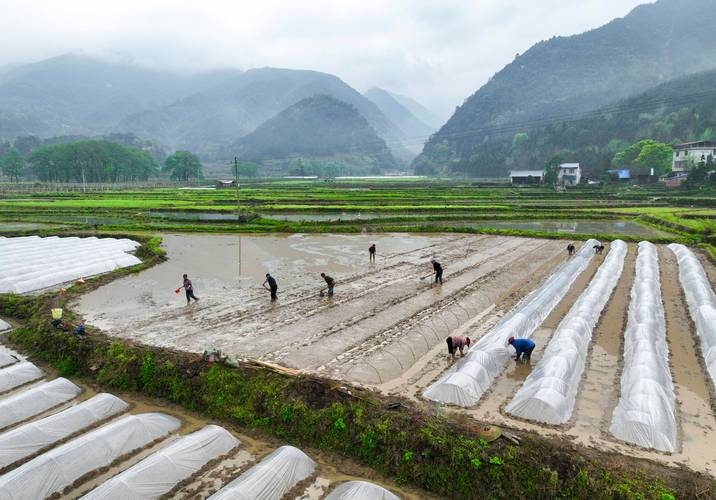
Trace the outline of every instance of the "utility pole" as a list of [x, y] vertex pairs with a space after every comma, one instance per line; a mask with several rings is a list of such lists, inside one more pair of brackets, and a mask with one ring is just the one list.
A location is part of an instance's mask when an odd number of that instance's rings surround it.
[[241, 209], [240, 196], [239, 174], [239, 168], [238, 157], [235, 156], [234, 160], [235, 164], [236, 183], [237, 197], [237, 208], [240, 214]]

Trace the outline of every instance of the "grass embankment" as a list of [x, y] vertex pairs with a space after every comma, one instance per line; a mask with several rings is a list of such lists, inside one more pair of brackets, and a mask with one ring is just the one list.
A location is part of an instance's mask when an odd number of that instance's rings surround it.
[[[0, 295], [0, 314], [20, 321], [24, 326], [7, 335], [11, 344], [37, 360], [55, 367], [62, 376], [77, 377], [104, 390], [126, 390], [168, 400], [206, 416], [252, 432], [269, 434], [295, 445], [313, 447], [352, 458], [392, 478], [450, 498], [640, 498], [660, 499], [714, 497], [716, 486], [710, 478], [684, 470], [572, 445], [563, 441], [515, 431], [522, 438], [519, 446], [503, 439], [489, 443], [481, 439], [477, 423], [467, 418], [437, 416], [426, 407], [401, 400], [397, 409], [389, 409], [389, 400], [380, 395], [333, 381], [309, 376], [294, 377], [248, 364], [235, 367], [205, 363], [200, 356], [117, 341], [91, 329], [89, 336], [77, 337], [51, 328], [48, 312], [54, 299], [53, 295], [31, 296]], [[70, 298], [114, 277], [154, 264], [162, 259], [157, 238], [145, 239], [139, 252], [147, 261], [136, 268], [93, 279], [68, 291]]]

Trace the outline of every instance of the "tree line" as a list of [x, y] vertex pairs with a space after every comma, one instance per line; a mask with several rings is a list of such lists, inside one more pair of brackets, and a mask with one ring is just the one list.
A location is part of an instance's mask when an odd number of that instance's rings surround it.
[[21, 179], [34, 178], [44, 182], [74, 182], [105, 183], [143, 181], [165, 175], [173, 179], [185, 181], [190, 179], [202, 177], [202, 164], [196, 156], [187, 151], [178, 151], [167, 157], [162, 166], [157, 161], [148, 151], [102, 139], [88, 139], [56, 144], [42, 144], [35, 143], [28, 145], [26, 140], [5, 146], [0, 153], [0, 170], [13, 182], [17, 182]]

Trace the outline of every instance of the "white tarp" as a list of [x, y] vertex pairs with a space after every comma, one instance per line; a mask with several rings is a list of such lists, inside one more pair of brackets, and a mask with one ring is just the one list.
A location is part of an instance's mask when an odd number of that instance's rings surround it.
[[43, 371], [30, 362], [24, 361], [23, 362], [17, 363], [5, 368], [0, 369], [0, 394], [8, 391], [40, 378], [44, 375]]
[[613, 413], [610, 432], [619, 439], [647, 448], [654, 448], [661, 451], [674, 452], [677, 448], [677, 428], [675, 414], [675, 398], [672, 379], [669, 367], [669, 353], [666, 341], [664, 312], [661, 296], [658, 259], [656, 247], [648, 242], [640, 242], [636, 265], [636, 273], [631, 292], [627, 325], [624, 338], [623, 370], [621, 380], [621, 390], [619, 402]]
[[145, 446], [177, 429], [180, 423], [176, 418], [158, 413], [147, 413], [136, 415], [130, 415], [110, 423], [70, 441], [35, 458], [0, 477], [0, 500], [35, 500], [45, 498], [64, 489], [86, 474], [108, 465], [120, 457]]
[[101, 393], [88, 400], [42, 419], [19, 426], [0, 435], [0, 469], [24, 459], [53, 444], [83, 429], [129, 409], [127, 404], [113, 395]]
[[511, 335], [517, 338], [529, 338], [565, 295], [574, 281], [587, 267], [595, 252], [592, 246], [600, 244], [595, 240], [588, 240], [577, 254], [557, 269], [540, 287], [529, 294], [501, 321], [470, 348], [467, 355], [437, 381], [428, 387], [423, 394], [425, 398], [433, 401], [467, 407], [473, 406], [477, 403], [510, 358], [507, 341]]
[[0, 293], [23, 293], [38, 290], [59, 284], [73, 281], [77, 279], [112, 271], [119, 268], [132, 266], [142, 262], [136, 257], [128, 253], [136, 249], [139, 243], [126, 239], [102, 238], [91, 237], [87, 238], [69, 237], [65, 238], [53, 237], [42, 238], [34, 236], [18, 238], [0, 238]]
[[0, 345], [0, 368], [3, 368], [12, 364], [13, 364], [20, 360], [8, 350]]
[[299, 482], [310, 476], [315, 469], [316, 463], [299, 449], [291, 446], [282, 446], [230, 483], [209, 498], [213, 500], [279, 500]]
[[400, 498], [384, 488], [378, 485], [364, 481], [350, 481], [341, 484], [328, 495], [324, 500], [400, 500]]
[[701, 345], [701, 352], [712, 382], [716, 389], [716, 297], [702, 266], [697, 257], [684, 245], [672, 244], [668, 247], [674, 252], [678, 260], [680, 280]]
[[3, 332], [7, 330], [11, 329], [11, 325], [3, 320], [1, 318], [0, 320], [0, 332]]
[[612, 242], [609, 253], [590, 283], [574, 304], [557, 328], [541, 359], [529, 375], [520, 389], [506, 408], [508, 412], [519, 417], [551, 424], [564, 424], [571, 417], [594, 328], [622, 273], [627, 246], [622, 240]]
[[0, 430], [46, 411], [72, 399], [80, 393], [81, 389], [65, 378], [59, 378], [38, 386], [32, 387], [15, 394], [0, 399]]
[[215, 425], [209, 425], [198, 431], [179, 439], [102, 484], [83, 497], [82, 500], [98, 500], [151, 499], [158, 498], [172, 490], [176, 485], [199, 471], [210, 461], [227, 453], [241, 443], [225, 429]]

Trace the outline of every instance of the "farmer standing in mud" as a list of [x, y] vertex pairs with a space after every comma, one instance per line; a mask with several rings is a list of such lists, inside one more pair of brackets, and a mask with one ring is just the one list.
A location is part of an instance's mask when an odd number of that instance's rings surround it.
[[535, 343], [531, 340], [526, 338], [520, 338], [510, 337], [508, 340], [508, 344], [513, 346], [516, 351], [516, 356], [515, 358], [516, 362], [519, 362], [521, 355], [524, 362], [530, 362], [531, 354], [535, 347]]
[[432, 258], [431, 261], [433, 268], [435, 272], [435, 283], [439, 282], [442, 286], [443, 282], [442, 277], [443, 273], [443, 269], [440, 263], [434, 258]]
[[188, 306], [192, 298], [196, 301], [200, 299], [194, 296], [193, 289], [193, 285], [187, 274], [183, 274], [183, 284], [180, 288], [184, 288]]
[[463, 348], [471, 346], [471, 340], [469, 337], [457, 336], [450, 336], [446, 338], [446, 342], [448, 347], [448, 351], [454, 360], [456, 350], [459, 350], [461, 356], [464, 356]]
[[376, 254], [376, 247], [375, 243], [372, 243], [369, 248], [368, 250], [369, 252], [369, 260], [372, 264], [373, 263], [375, 262]]
[[[335, 281], [333, 278], [328, 275], [324, 274], [326, 273], [321, 273], [321, 276], [325, 281], [327, 285], [327, 294], [329, 297], [333, 295], [334, 291]], [[323, 294], [323, 290], [320, 293], [322, 297]]]
[[576, 250], [575, 246], [573, 243], [569, 243], [567, 247], [568, 255], [568, 257], [572, 257], [575, 254]]
[[[262, 285], [270, 291], [271, 297], [271, 301], [277, 300], [277, 292], [278, 288], [276, 280], [269, 274], [271, 273], [266, 273], [266, 279]], [[268, 289], [266, 285], [267, 285], [268, 283]]]

